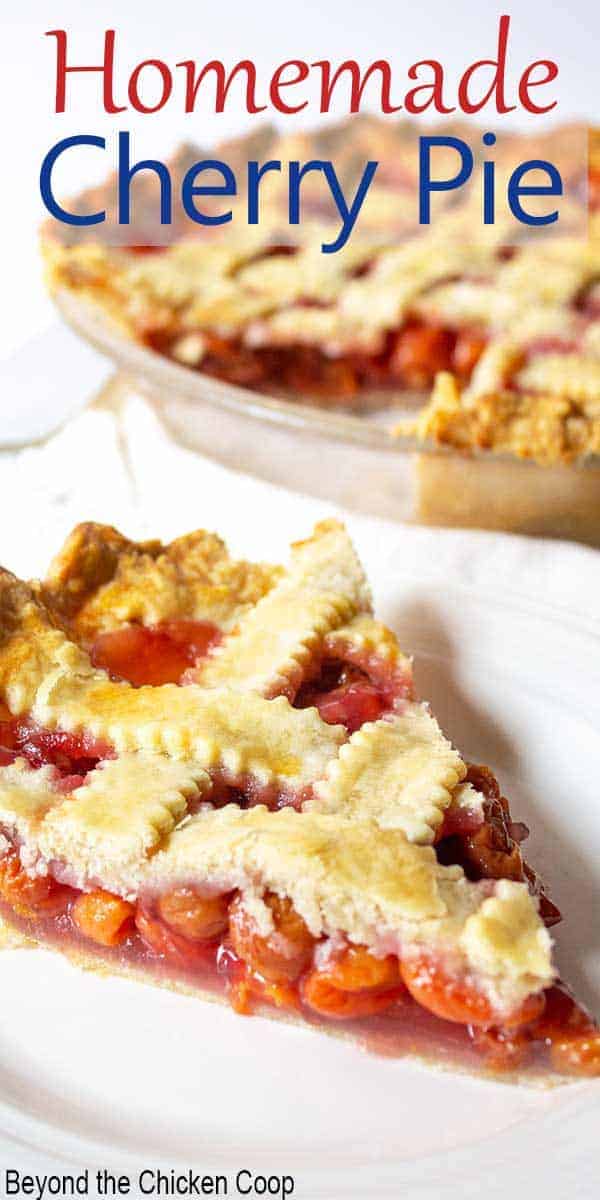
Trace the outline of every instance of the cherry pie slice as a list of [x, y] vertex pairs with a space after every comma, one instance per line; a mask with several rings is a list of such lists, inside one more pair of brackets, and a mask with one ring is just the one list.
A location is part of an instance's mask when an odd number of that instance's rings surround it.
[[520, 851], [527, 829], [513, 819], [489, 769], [464, 763], [413, 689], [411, 667], [392, 633], [372, 617], [368, 584], [343, 526], [326, 520], [308, 540], [294, 545], [288, 569], [233, 561], [218, 538], [200, 531], [169, 544], [131, 542], [112, 529], [90, 524], [76, 528], [43, 583], [26, 585], [4, 570], [0, 577], [0, 902], [7, 943], [39, 943], [61, 951], [84, 967], [100, 966], [178, 989], [229, 1000], [240, 1013], [276, 1014], [345, 1033], [383, 1055], [412, 1055], [510, 1076], [600, 1074], [600, 1029], [557, 979], [548, 929], [560, 916]]

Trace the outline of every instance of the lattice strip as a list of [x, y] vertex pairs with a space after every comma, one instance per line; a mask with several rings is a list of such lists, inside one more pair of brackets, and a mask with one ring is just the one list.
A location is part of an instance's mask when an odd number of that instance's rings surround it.
[[48, 860], [59, 860], [68, 863], [78, 887], [97, 882], [119, 893], [127, 889], [147, 858], [185, 815], [189, 800], [210, 792], [210, 778], [194, 764], [173, 761], [161, 756], [124, 754], [115, 760], [107, 760], [89, 775], [85, 783], [60, 804], [50, 809], [42, 823], [37, 840], [39, 852]]
[[317, 526], [313, 537], [292, 547], [292, 565], [280, 583], [240, 622], [239, 631], [228, 639], [198, 670], [197, 678], [206, 688], [223, 684], [245, 691], [257, 691], [270, 697], [282, 693], [292, 697], [306, 672], [311, 658], [328, 632], [348, 620], [355, 612], [370, 608], [370, 594], [363, 571], [346, 531], [336, 521], [326, 521]]
[[323, 775], [326, 764], [346, 737], [342, 727], [325, 725], [314, 710], [295, 711], [283, 696], [270, 702], [253, 693], [235, 693], [231, 689], [169, 686], [133, 688], [129, 684], [110, 681], [104, 672], [92, 669], [88, 656], [51, 625], [44, 608], [32, 599], [31, 592], [5, 572], [0, 578], [0, 626], [5, 633], [0, 660], [0, 682], [12, 713], [28, 713], [45, 728], [84, 731], [109, 742], [120, 753], [139, 750], [165, 754], [180, 760], [188, 758], [204, 769], [222, 769], [229, 779], [236, 780], [251, 776], [263, 784], [278, 782], [291, 791], [304, 787]]
[[49, 765], [34, 771], [23, 758], [18, 758], [13, 762], [0, 768], [0, 825], [20, 839], [30, 839], [36, 835], [43, 819], [53, 806], [62, 803], [64, 797], [56, 790], [57, 771]]
[[134, 689], [125, 684], [113, 683], [100, 675], [83, 680], [59, 673], [41, 688], [31, 711], [35, 719], [48, 728], [60, 727], [71, 732], [86, 730], [95, 737], [109, 741], [119, 753], [140, 750], [193, 761], [206, 770], [222, 770], [231, 782], [251, 777], [263, 784], [277, 783], [291, 791], [306, 786], [322, 775], [328, 762], [346, 737], [342, 727], [325, 725], [314, 710], [295, 711], [283, 697], [269, 702], [252, 693], [237, 693], [227, 689], [205, 689], [172, 685]]
[[451, 792], [466, 774], [466, 768], [459, 755], [445, 738], [425, 705], [407, 704], [403, 711], [389, 718], [363, 726], [341, 749], [338, 758], [330, 763], [325, 779], [315, 786], [315, 798], [307, 802], [307, 811], [339, 814], [344, 817], [376, 820], [382, 828], [403, 830], [409, 840], [418, 843], [431, 843], [451, 801]]
[[563, 395], [582, 404], [587, 415], [600, 417], [600, 359], [591, 356], [585, 357], [580, 354], [544, 354], [533, 359], [517, 374], [516, 381], [524, 391], [544, 392], [553, 395]]

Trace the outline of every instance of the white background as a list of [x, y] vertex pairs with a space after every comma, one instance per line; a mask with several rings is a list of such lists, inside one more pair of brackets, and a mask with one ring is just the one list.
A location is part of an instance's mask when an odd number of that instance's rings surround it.
[[[72, 87], [73, 110], [58, 118], [53, 112], [55, 40], [43, 37], [47, 29], [65, 28], [69, 32], [71, 49], [80, 63], [101, 62], [105, 28], [117, 29], [117, 73], [121, 94], [131, 70], [142, 59], [159, 56], [171, 64], [188, 57], [203, 63], [217, 57], [232, 65], [241, 58], [252, 58], [265, 79], [278, 63], [290, 58], [343, 60], [353, 56], [363, 65], [377, 58], [389, 58], [397, 70], [401, 91], [410, 63], [435, 56], [447, 66], [449, 80], [455, 83], [466, 63], [493, 55], [499, 15], [508, 10], [512, 18], [508, 79], [514, 81], [530, 60], [549, 56], [559, 62], [560, 75], [553, 86], [559, 104], [553, 115], [557, 119], [600, 117], [597, 53], [599, 20], [594, 0], [575, 0], [568, 4], [528, 0], [511, 8], [466, 0], [423, 0], [418, 4], [397, 0], [369, 0], [368, 5], [339, 0], [306, 0], [293, 6], [277, 0], [203, 2], [199, 0], [103, 0], [102, 4], [81, 0], [15, 0], [3, 22], [0, 43], [1, 128], [3, 165], [0, 203], [3, 238], [3, 316], [0, 328], [0, 356], [4, 357], [52, 319], [40, 277], [36, 232], [43, 211], [38, 192], [39, 167], [45, 153], [59, 138], [78, 131], [109, 135], [121, 127], [134, 131], [137, 149], [160, 156], [183, 137], [206, 143], [261, 122], [263, 115], [252, 117], [233, 107], [218, 117], [208, 111], [185, 117], [174, 99], [164, 113], [143, 118], [126, 113], [107, 119], [100, 111], [99, 76], [77, 77]], [[67, 186], [77, 188], [91, 179], [78, 176], [83, 159], [78, 159]], [[309, 108], [297, 120], [308, 124], [315, 119]], [[96, 178], [105, 175], [104, 163], [96, 168]], [[85, 169], [94, 170], [91, 151]], [[288, 129], [296, 118], [283, 118]]]

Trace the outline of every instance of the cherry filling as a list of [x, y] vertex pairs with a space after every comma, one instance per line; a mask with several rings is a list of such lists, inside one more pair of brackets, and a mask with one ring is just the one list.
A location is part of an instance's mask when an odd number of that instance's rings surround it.
[[321, 666], [318, 676], [300, 687], [293, 704], [297, 708], [316, 707], [322, 719], [327, 723], [344, 725], [351, 735], [365, 723], [378, 720], [390, 707], [390, 699], [384, 686], [373, 681], [358, 667], [335, 660], [326, 660]]
[[535, 871], [524, 861], [520, 848], [521, 842], [526, 839], [529, 831], [523, 823], [512, 821], [508, 801], [501, 795], [499, 786], [492, 772], [487, 767], [470, 764], [465, 780], [484, 796], [483, 814], [451, 807], [447, 810], [436, 840], [436, 856], [443, 865], [460, 865], [469, 879], [476, 881], [487, 879], [508, 879], [527, 883], [532, 893], [538, 897], [540, 913], [547, 927], [561, 921], [561, 913], [544, 892], [541, 882]]
[[300, 988], [302, 1000], [307, 1007], [320, 1015], [338, 1020], [354, 1019], [379, 1014], [405, 998], [406, 992], [401, 977], [398, 959], [393, 954], [379, 959], [363, 946], [349, 945], [342, 950], [331, 955], [324, 966], [310, 970], [302, 979]]
[[209, 653], [220, 641], [221, 635], [217, 627], [209, 622], [186, 620], [171, 620], [156, 626], [131, 625], [97, 636], [91, 650], [91, 660], [95, 666], [103, 668], [115, 679], [128, 681], [137, 687], [145, 685], [158, 686], [167, 683], [180, 683], [186, 672]]
[[[187, 672], [221, 641], [221, 633], [211, 623], [180, 620], [153, 627], [133, 625], [97, 636], [90, 653], [94, 665], [103, 668], [114, 678], [127, 680], [136, 686], [186, 682]], [[408, 685], [405, 680], [389, 680], [374, 666], [372, 677], [355, 665], [332, 659], [323, 661], [316, 677], [301, 685], [294, 701], [294, 707], [301, 708], [316, 706], [324, 722], [344, 725], [351, 734], [367, 722], [377, 720], [391, 707], [394, 694], [407, 695]]]
[[29, 876], [22, 866], [17, 851], [11, 847], [0, 861], [0, 898], [21, 927], [35, 934], [41, 931], [52, 941], [78, 943], [105, 956], [226, 991], [235, 1009], [246, 1014], [263, 1003], [294, 1010], [310, 1021], [353, 1021], [368, 1043], [388, 1054], [432, 1041], [439, 1046], [475, 1052], [495, 1071], [518, 1069], [544, 1056], [561, 1072], [592, 1076], [600, 1073], [600, 1029], [561, 983], [529, 997], [500, 1025], [488, 997], [469, 979], [451, 974], [435, 956], [376, 956], [365, 946], [340, 943], [333, 949], [312, 934], [289, 900], [269, 892], [264, 897], [272, 922], [272, 931], [264, 933], [235, 891], [216, 892], [183, 885], [161, 895], [131, 902], [100, 889], [84, 893], [58, 883], [51, 875]]
[[[197, 366], [202, 372], [235, 384], [259, 390], [274, 386], [283, 387], [324, 399], [337, 399], [342, 403], [365, 387], [398, 387], [424, 389], [430, 387], [438, 370], [451, 370], [463, 380], [468, 380], [486, 345], [487, 339], [477, 328], [457, 330], [412, 318], [398, 330], [388, 334], [383, 349], [375, 354], [352, 353], [332, 358], [316, 347], [303, 345], [250, 347], [235, 339], [204, 332], [202, 336], [205, 351]], [[155, 351], [177, 359], [177, 338], [159, 331], [146, 335], [146, 341]]]
[[166, 910], [143, 903], [138, 905], [135, 914], [135, 926], [140, 939], [150, 954], [191, 974], [215, 970], [219, 943], [218, 934], [210, 931], [214, 922], [212, 914], [206, 932], [202, 933], [202, 918], [201, 906], [190, 889], [177, 889], [190, 892], [185, 912], [182, 912], [182, 900], [176, 901], [170, 895], [166, 900]]
[[61, 730], [47, 730], [28, 719], [14, 718], [0, 705], [0, 766], [10, 764], [18, 757], [24, 757], [32, 768], [38, 768], [48, 765], [54, 767], [61, 777], [59, 786], [61, 791], [67, 791], [80, 785], [88, 773], [96, 768], [100, 761], [114, 757], [114, 751], [108, 744], [92, 737], [86, 733], [71, 733]]
[[0, 897], [17, 915], [26, 919], [35, 920], [40, 917], [60, 917], [66, 912], [70, 901], [76, 894], [73, 890], [60, 884], [50, 875], [29, 876], [23, 868], [16, 848], [10, 848], [0, 859]]

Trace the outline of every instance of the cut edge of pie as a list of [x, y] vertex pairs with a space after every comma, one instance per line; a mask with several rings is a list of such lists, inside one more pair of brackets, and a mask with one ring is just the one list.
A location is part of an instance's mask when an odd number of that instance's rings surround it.
[[198, 532], [169, 544], [132, 542], [110, 528], [89, 524], [76, 528], [43, 582], [26, 585], [4, 571], [0, 576], [0, 916], [20, 938], [50, 946], [83, 963], [230, 1000], [239, 1011], [275, 1012], [346, 1033], [385, 1055], [411, 1054], [516, 1078], [591, 1075], [600, 1071], [600, 1031], [557, 979], [547, 927], [560, 918], [519, 849], [527, 829], [513, 820], [490, 770], [465, 764], [413, 690], [411, 666], [391, 631], [373, 618], [367, 581], [343, 525], [324, 520], [307, 540], [294, 544], [287, 569], [234, 561], [215, 535]]
[[415, 518], [430, 525], [495, 529], [537, 536], [569, 538], [597, 547], [600, 539], [598, 516], [600, 509], [600, 359], [581, 360], [577, 355], [547, 352], [531, 362], [518, 344], [507, 339], [487, 347], [467, 388], [449, 372], [438, 373], [429, 403], [414, 417], [401, 420], [393, 432], [398, 437], [416, 439], [414, 482]]
[[582, 464], [593, 456], [600, 456], [600, 422], [598, 403], [600, 392], [600, 360], [584, 364], [565, 354], [546, 354], [535, 364], [527, 363], [518, 345], [505, 341], [487, 349], [468, 388], [463, 388], [457, 378], [447, 371], [437, 375], [430, 400], [415, 417], [403, 419], [394, 429], [397, 436], [413, 435], [424, 443], [430, 442], [466, 453], [475, 451], [529, 461], [546, 468]]

